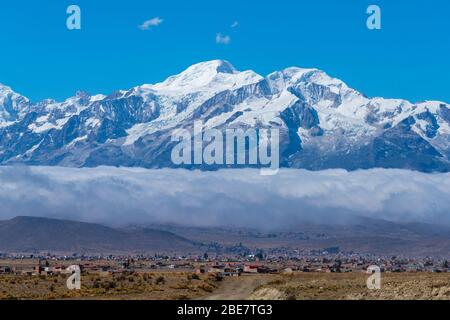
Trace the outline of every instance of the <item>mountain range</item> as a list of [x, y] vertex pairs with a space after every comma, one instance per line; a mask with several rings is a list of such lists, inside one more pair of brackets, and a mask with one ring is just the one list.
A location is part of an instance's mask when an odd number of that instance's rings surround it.
[[382, 220], [356, 217], [348, 224], [314, 224], [306, 223], [292, 230], [263, 232], [255, 229], [241, 228], [236, 229], [224, 228], [190, 227], [171, 225], [134, 226], [115, 228], [92, 223], [24, 216], [0, 221], [0, 253], [49, 253], [70, 255], [74, 253], [83, 254], [128, 254], [132, 253], [149, 254], [161, 254], [200, 255], [206, 252], [216, 254], [247, 254], [261, 249], [276, 254], [297, 250], [319, 250], [331, 247], [339, 247], [340, 251], [382, 255], [396, 255], [413, 257], [426, 256], [447, 257], [450, 247], [450, 229], [446, 227], [420, 223], [395, 223]]
[[78, 167], [93, 167], [103, 165], [156, 168], [174, 167], [170, 157], [174, 142], [170, 141], [173, 130], [183, 128], [192, 129], [194, 121], [201, 120], [205, 128], [224, 130], [228, 128], [275, 128], [280, 130], [280, 163], [284, 167], [318, 170], [332, 168], [352, 170], [378, 167], [411, 169], [427, 172], [450, 172], [450, 104], [437, 101], [414, 103], [399, 99], [369, 98], [320, 70], [293, 67], [272, 73], [264, 77], [252, 71], [237, 71], [228, 61], [214, 60], [196, 64], [158, 84], [140, 86], [106, 95], [90, 95], [81, 91], [61, 103], [51, 99], [34, 103], [6, 86], [0, 85], [0, 165], [17, 164]]

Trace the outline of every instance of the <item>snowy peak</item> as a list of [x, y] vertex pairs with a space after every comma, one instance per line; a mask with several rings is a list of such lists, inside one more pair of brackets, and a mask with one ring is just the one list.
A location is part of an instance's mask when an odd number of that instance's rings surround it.
[[294, 67], [290, 67], [280, 71], [276, 71], [269, 75], [268, 76], [269, 79], [277, 79], [281, 78], [288, 82], [295, 83], [301, 81], [301, 80], [304, 76], [308, 74], [312, 74], [316, 72], [321, 72], [317, 69], [313, 69]]
[[179, 93], [183, 94], [201, 91], [211, 91], [216, 92], [224, 90], [231, 89], [249, 84], [256, 83], [264, 78], [252, 71], [238, 72], [229, 62], [222, 60], [213, 60], [200, 63], [190, 66], [189, 68], [177, 75], [170, 77], [163, 82], [149, 87], [150, 88], [157, 91]]
[[0, 83], [0, 99], [2, 99], [6, 96], [8, 96], [16, 98], [21, 98], [19, 97], [26, 98], [15, 92], [8, 86], [4, 85]]
[[226, 73], [231, 74], [238, 73], [238, 72], [234, 67], [232, 64], [227, 61], [223, 60], [213, 60], [209, 61], [203, 62], [193, 65], [192, 70], [196, 69], [200, 70], [205, 69], [213, 69], [218, 73]]
[[5, 122], [17, 120], [21, 113], [26, 112], [29, 106], [29, 100], [23, 96], [13, 91], [10, 87], [0, 84], [0, 123]]
[[3, 95], [10, 93], [12, 93], [13, 92], [11, 88], [7, 86], [0, 83], [0, 94]]
[[223, 60], [210, 60], [212, 61], [201, 62], [193, 65], [189, 67], [184, 71], [179, 74], [169, 78], [169, 80], [174, 79], [178, 79], [182, 78], [187, 79], [194, 79], [203, 77], [207, 77], [214, 76], [220, 73], [227, 74], [235, 74], [239, 72], [227, 61]]
[[[295, 91], [297, 94], [301, 95], [305, 94], [306, 100], [310, 94], [326, 91], [343, 97], [350, 95], [362, 96], [359, 92], [350, 88], [342, 81], [336, 78], [331, 77], [325, 72], [318, 69], [313, 69], [293, 67], [289, 67], [280, 71], [273, 72], [266, 77], [267, 80], [274, 93], [279, 93], [284, 90], [290, 90], [291, 92]], [[314, 102], [315, 100], [310, 101]]]

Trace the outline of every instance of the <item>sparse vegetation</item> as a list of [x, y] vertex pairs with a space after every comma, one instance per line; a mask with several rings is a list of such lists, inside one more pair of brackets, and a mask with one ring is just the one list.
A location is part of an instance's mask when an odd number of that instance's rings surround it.
[[[363, 271], [353, 272], [299, 272], [295, 271], [276, 273], [244, 274], [240, 276], [224, 276], [219, 272], [210, 272], [202, 273], [202, 268], [181, 270], [176, 268], [159, 269], [147, 268], [123, 270], [117, 267], [111, 271], [89, 270], [82, 271], [81, 290], [69, 291], [65, 285], [69, 274], [43, 275], [37, 276], [19, 273], [0, 274], [0, 299], [82, 299], [86, 298], [105, 299], [252, 299], [282, 299], [291, 300], [314, 299], [450, 299], [450, 272], [382, 272], [382, 290], [368, 290], [366, 286], [367, 275]], [[35, 261], [28, 261], [15, 260], [19, 270], [28, 270], [35, 265]], [[442, 265], [447, 264], [443, 260]]]
[[[255, 290], [251, 297], [259, 299], [264, 298], [264, 294], [269, 295], [274, 292], [268, 289], [275, 289], [282, 294], [280, 299], [293, 300], [327, 299], [350, 300], [358, 299], [383, 300], [422, 299], [450, 299], [450, 274], [440, 273], [386, 273], [382, 274], [382, 285], [380, 290], [371, 290], [367, 289], [366, 284], [367, 275], [363, 273], [298, 273], [290, 277], [289, 281], [284, 281], [282, 278], [271, 281]], [[275, 296], [267, 297], [273, 299]]]
[[[93, 297], [101, 299], [188, 299], [197, 298], [205, 294], [213, 291], [215, 287], [209, 283], [210, 279], [205, 278], [203, 281], [200, 276], [187, 272], [179, 272], [156, 273], [145, 272], [141, 273], [121, 274], [107, 274], [100, 276], [96, 273], [82, 273], [82, 289], [71, 291], [67, 289], [65, 279], [69, 276], [65, 275], [37, 276], [32, 277], [25, 275], [0, 275], [0, 299], [6, 299], [10, 300], [17, 299], [81, 299], [87, 297]], [[188, 281], [188, 276], [197, 281]]]
[[165, 278], [162, 276], [160, 276], [155, 279], [155, 284], [157, 285], [164, 284], [165, 282]]

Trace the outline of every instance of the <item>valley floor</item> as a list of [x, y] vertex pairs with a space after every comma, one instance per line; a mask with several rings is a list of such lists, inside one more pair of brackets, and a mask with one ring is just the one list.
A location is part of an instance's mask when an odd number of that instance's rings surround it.
[[382, 273], [381, 290], [369, 290], [366, 286], [367, 275], [361, 272], [339, 273], [295, 272], [291, 274], [246, 274], [239, 277], [229, 277], [221, 279], [212, 275], [194, 275], [189, 272], [154, 272], [112, 275], [87, 274], [83, 276], [82, 289], [78, 291], [68, 291], [66, 287], [66, 277], [62, 275], [32, 277], [20, 275], [0, 275], [0, 299], [93, 299], [126, 300], [132, 299], [141, 300], [177, 300], [181, 299], [218, 300], [288, 300], [331, 300], [378, 299], [384, 300], [421, 299], [450, 299], [450, 273], [431, 273], [427, 272], [413, 273]]

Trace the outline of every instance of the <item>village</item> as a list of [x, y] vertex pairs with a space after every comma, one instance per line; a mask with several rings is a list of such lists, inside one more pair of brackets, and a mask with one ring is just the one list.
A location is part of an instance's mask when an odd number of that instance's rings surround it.
[[240, 255], [210, 256], [206, 253], [200, 256], [136, 255], [99, 255], [95, 256], [74, 254], [69, 256], [65, 255], [43, 254], [0, 254], [0, 275], [7, 274], [38, 276], [69, 274], [73, 272], [65, 269], [72, 265], [78, 265], [82, 273], [101, 273], [118, 274], [126, 272], [150, 272], [154, 271], [173, 272], [191, 272], [195, 274], [214, 274], [221, 277], [229, 277], [240, 276], [244, 274], [274, 274], [300, 272], [335, 273], [360, 272], [366, 272], [369, 266], [378, 266], [382, 272], [428, 272], [439, 273], [450, 272], [450, 265], [447, 259], [429, 257], [417, 258], [376, 256], [351, 253], [339, 253], [336, 248], [330, 248], [323, 250], [304, 252], [293, 255], [274, 256], [259, 252], [247, 255]]

